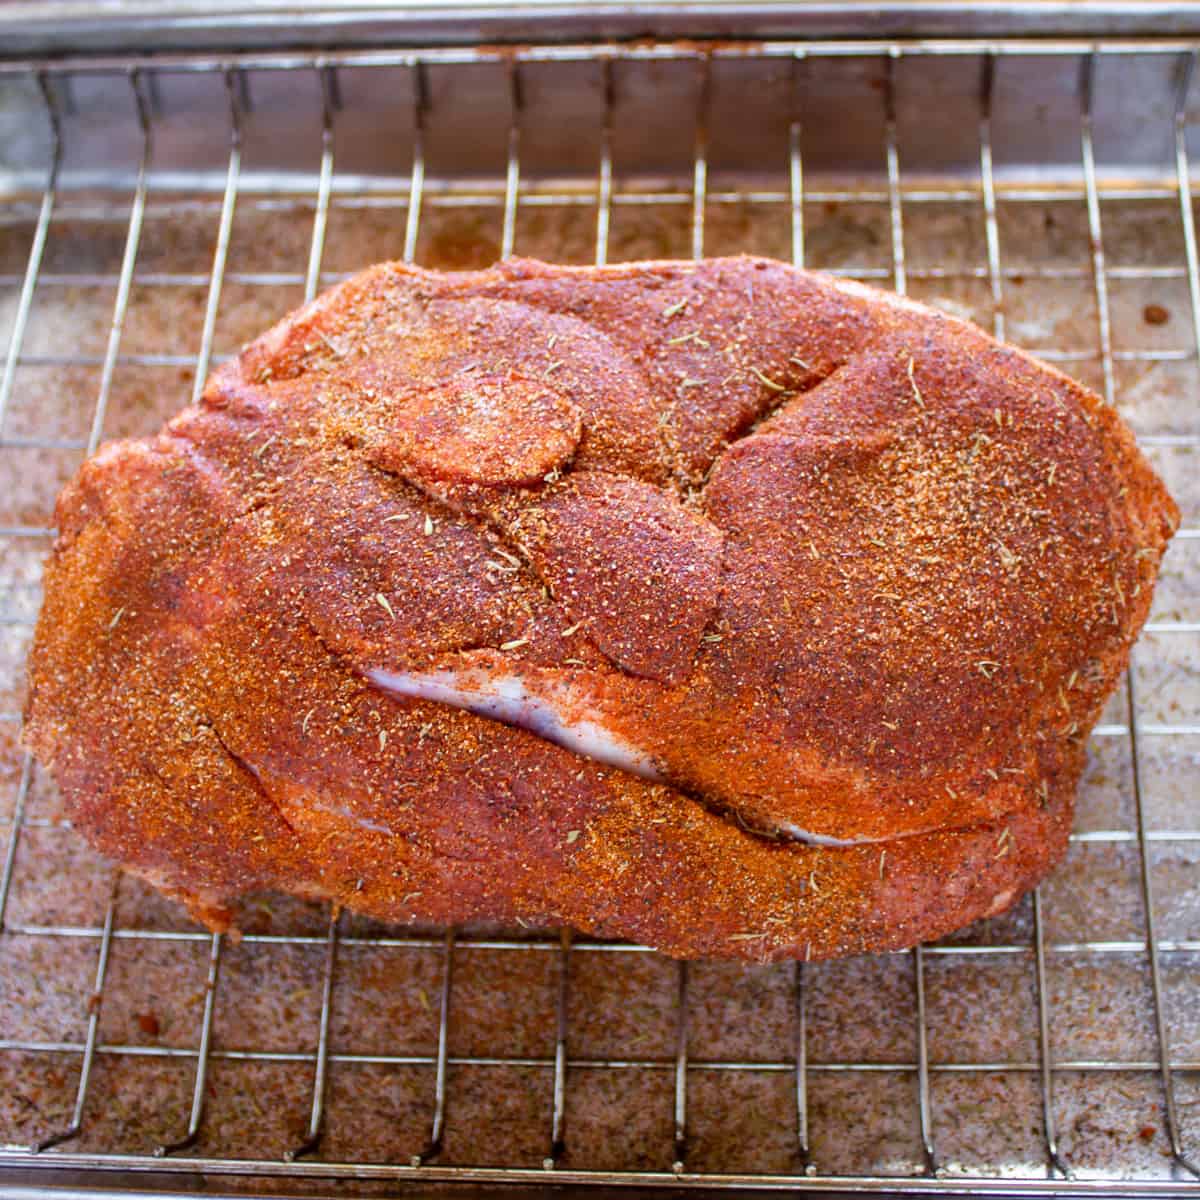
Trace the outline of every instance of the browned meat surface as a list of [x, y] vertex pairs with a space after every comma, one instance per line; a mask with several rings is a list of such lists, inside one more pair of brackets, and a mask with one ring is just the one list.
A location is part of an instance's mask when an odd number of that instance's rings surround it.
[[107, 445], [64, 492], [32, 661], [25, 739], [60, 784], [73, 823], [100, 848], [220, 927], [238, 895], [265, 887], [325, 898], [389, 920], [517, 919], [636, 939], [680, 956], [818, 957], [907, 946], [1008, 906], [1063, 853], [1086, 737], [1127, 660], [1178, 512], [1117, 416], [1084, 388], [970, 327], [903, 300], [759, 259], [578, 269], [515, 261], [485, 272], [443, 275], [389, 263], [363, 272], [275, 327], [212, 378], [201, 407], [183, 411], [158, 437]]

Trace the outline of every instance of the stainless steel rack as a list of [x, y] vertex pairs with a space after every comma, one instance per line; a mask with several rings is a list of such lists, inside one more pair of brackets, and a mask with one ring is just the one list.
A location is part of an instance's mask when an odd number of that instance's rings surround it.
[[[51, 60], [0, 63], [0, 122], [13, 136], [0, 175], [0, 226], [28, 244], [24, 265], [0, 269], [9, 322], [0, 388], [0, 476], [13, 494], [0, 524], [0, 579], [11, 673], [0, 730], [16, 731], [21, 650], [37, 605], [36, 561], [52, 535], [41, 476], [69, 468], [108, 435], [154, 428], [119, 387], [122, 372], [189, 372], [192, 398], [229, 345], [221, 324], [231, 289], [278, 312], [346, 272], [326, 268], [330, 231], [383, 215], [390, 231], [373, 255], [440, 262], [458, 251], [425, 235], [450, 213], [482, 213], [493, 229], [480, 253], [565, 252], [601, 263], [657, 237], [695, 257], [751, 246], [961, 307], [1094, 383], [1111, 404], [1157, 370], [1179, 374], [1181, 400], [1131, 414], [1186, 509], [1176, 549], [1183, 584], [1161, 604], [1095, 743], [1123, 754], [1113, 816], [1098, 802], [1072, 843], [1085, 877], [1092, 851], [1120, 861], [1091, 904], [1049, 883], [1013, 916], [845, 976], [834, 966], [775, 967], [752, 976], [779, 1013], [776, 1043], [735, 1053], [703, 1014], [714, 997], [747, 1020], [742, 976], [723, 980], [639, 948], [532, 930], [387, 930], [298, 907], [278, 926], [250, 923], [238, 946], [191, 926], [94, 860], [63, 872], [65, 829], [37, 767], [10, 747], [11, 797], [0, 809], [0, 1063], [12, 1098], [36, 1069], [52, 1100], [0, 1105], [0, 1190], [63, 1171], [76, 1186], [188, 1189], [200, 1173], [210, 1189], [267, 1179], [361, 1187], [447, 1181], [979, 1193], [1194, 1192], [1200, 1178], [1200, 813], [1158, 803], [1170, 777], [1195, 790], [1200, 615], [1188, 590], [1200, 523], [1191, 456], [1200, 451], [1200, 282], [1193, 198], [1197, 43], [1100, 40], [583, 45]], [[420, 962], [423, 1041], [385, 1023], [372, 1049], [339, 1044], [349, 959]], [[666, 1032], [652, 1051], [579, 1048], [581, 978], [631, 969], [633, 1000], [642, 964], [653, 964], [652, 1005]], [[413, 1078], [424, 1103], [416, 1132], [327, 1154], [339, 1073], [369, 1070], [383, 1107], [390, 1073]], [[279, 1068], [305, 1116], [279, 1139], [242, 1116], [210, 1138], [216, 1072], [232, 1064]], [[614, 1096], [651, 1088], [667, 1130], [619, 1158], [574, 1136], [608, 1101], [597, 1080], [616, 1080]], [[135, 951], [185, 963], [167, 985], [193, 991], [188, 1031], [164, 1040], [157, 1017], [106, 1028], [107, 1013], [137, 1004]], [[771, 1099], [720, 1153], [701, 1144], [700, 1080], [769, 1082]], [[95, 1080], [112, 1063], [134, 1064], [126, 1089], [155, 1088], [155, 1066], [187, 1077], [176, 1128], [113, 1118], [115, 1084]], [[453, 1140], [465, 1071], [508, 1080], [484, 1092], [481, 1110], [498, 1130], [504, 1095], [523, 1092], [531, 1136]], [[820, 1052], [813, 1029], [851, 1021], [879, 970], [878, 1021], [905, 1027], [898, 1049]], [[523, 970], [537, 976], [536, 1029], [487, 1045], [454, 1039], [477, 1019], [462, 994], [513, 1014], [530, 1005]], [[206, 226], [210, 271], [143, 265], [148, 229]], [[167, 342], [127, 348], [133, 318], [187, 288], [196, 298], [186, 340], [167, 316]], [[863, 1110], [813, 1098], [820, 1085], [886, 1077], [901, 1086], [873, 1103], [876, 1136], [849, 1128]], [[272, 245], [237, 270], [238, 216], [249, 211], [266, 241], [306, 225], [306, 255], [284, 261]], [[1014, 1020], [1007, 1003], [1028, 1007], [1029, 1035], [1009, 1055], [969, 1053], [971, 1028]], [[1004, 972], [960, 1012], [930, 975], [959, 966]], [[304, 1008], [303, 1037], [273, 1037], [238, 1007], [269, 1003]], [[1012, 1090], [980, 1116], [952, 1090], [963, 1080], [1003, 1080]], [[87, 391], [48, 402], [37, 372], [84, 372]], [[272, 954], [303, 957], [305, 986], [288, 1001]], [[1080, 237], [1023, 247], [1021, 230], [1049, 231], [1068, 209]], [[1001, 1135], [972, 1156], [954, 1135], [966, 1124]], [[1104, 992], [1110, 965], [1132, 972], [1131, 1002]], [[1096, 1135], [1079, 1114], [1131, 1111]], [[1186, 747], [1152, 771], [1146, 744]], [[56, 231], [77, 224], [92, 234], [55, 250]], [[883, 1153], [890, 1122], [905, 1126], [904, 1150]], [[1160, 288], [1172, 298], [1167, 329], [1149, 304]], [[90, 334], [75, 303], [109, 313]], [[1006, 1150], [1006, 1122], [1034, 1138]], [[469, 978], [482, 961], [518, 965]], [[530, 213], [562, 224], [528, 230]], [[857, 1135], [858, 1158], [836, 1148]], [[696, 1047], [701, 1024], [716, 1053]]]

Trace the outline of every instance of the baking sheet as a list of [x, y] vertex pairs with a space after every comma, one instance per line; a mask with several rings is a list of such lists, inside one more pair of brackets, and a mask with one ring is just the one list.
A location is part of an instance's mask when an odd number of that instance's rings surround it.
[[[1068, 860], [1042, 888], [1051, 1042], [1055, 1063], [1111, 1063], [1105, 1070], [1055, 1069], [1052, 1104], [1063, 1157], [1080, 1176], [1167, 1178], [1171, 1174], [1147, 963], [1126, 701], [1119, 690], [1093, 739]], [[52, 785], [35, 769], [28, 794], [0, 951], [0, 1144], [26, 1144], [69, 1124], [112, 870], [63, 825]], [[1030, 901], [964, 931], [924, 958], [933, 1138], [940, 1166], [949, 1173], [1046, 1177]], [[270, 895], [245, 906], [244, 931], [301, 940], [225, 947], [199, 1155], [277, 1160], [301, 1140], [309, 1117], [327, 915], [317, 907]], [[122, 881], [100, 1021], [100, 1048], [76, 1150], [145, 1153], [187, 1129], [210, 943], [177, 909], [132, 879]], [[54, 495], [79, 464], [92, 417], [115, 295], [112, 285], [52, 281], [54, 275], [117, 275], [129, 212], [127, 198], [79, 195], [63, 201], [51, 230], [4, 438], [62, 439], [62, 449], [0, 444], [0, 526], [49, 526]], [[678, 983], [675, 965], [653, 953], [580, 947], [570, 957], [565, 1167], [617, 1171], [671, 1168]], [[540, 1167], [549, 1149], [558, 968], [557, 934], [512, 930], [533, 949], [461, 947], [454, 959], [443, 1163]], [[321, 1157], [348, 1162], [407, 1162], [430, 1137], [443, 951], [370, 944], [380, 926], [346, 917], [330, 1020], [331, 1070]], [[808, 1119], [812, 1161], [822, 1174], [915, 1174], [924, 1167], [916, 1101], [914, 959], [904, 953], [807, 968]], [[792, 967], [693, 966], [688, 997], [688, 1170], [800, 1172], [793, 1063], [798, 1029]], [[1108, 198], [1102, 204], [1115, 351], [1179, 351], [1173, 359], [1116, 361], [1119, 406], [1174, 491], [1188, 527], [1200, 524], [1200, 390], [1177, 200]], [[189, 398], [220, 202], [151, 194], [121, 346], [109, 399], [104, 437], [149, 433]], [[1200, 633], [1147, 633], [1135, 654], [1141, 775], [1159, 938], [1200, 946]], [[997, 202], [1007, 336], [1031, 348], [1066, 353], [1062, 368], [1098, 388], [1103, 378], [1086, 202], [1081, 194]], [[213, 351], [228, 354], [300, 302], [314, 215], [310, 198], [244, 199], [236, 213]], [[976, 199], [906, 203], [903, 214], [910, 294], [992, 327], [983, 205]], [[0, 667], [0, 848], [8, 843], [22, 764], [15, 742], [25, 654], [48, 537], [0, 538]], [[886, 285], [893, 268], [889, 206], [877, 199], [806, 204], [806, 262]], [[1200, 950], [1161, 953], [1170, 1044], [1184, 1145], [1200, 1144]], [[325, 279], [402, 251], [406, 213], [401, 198], [334, 199], [325, 242]], [[500, 252], [502, 196], [480, 203], [427, 202], [416, 260], [437, 267], [487, 266]], [[617, 202], [612, 213], [609, 260], [690, 254], [690, 195], [654, 203]], [[515, 251], [569, 263], [593, 261], [596, 209], [584, 196], [577, 202], [518, 206]], [[704, 250], [791, 256], [791, 211], [785, 202], [708, 204]], [[1151, 621], [1200, 621], [1200, 540], [1177, 540], [1168, 554]], [[31, 202], [0, 208], [0, 345], [6, 344], [36, 214]], [[57, 366], [29, 360], [60, 353], [94, 355], [94, 365]], [[369, 1055], [423, 1057], [420, 1064], [362, 1062]], [[1166, 310], [1165, 324], [1146, 319], [1149, 304]]]

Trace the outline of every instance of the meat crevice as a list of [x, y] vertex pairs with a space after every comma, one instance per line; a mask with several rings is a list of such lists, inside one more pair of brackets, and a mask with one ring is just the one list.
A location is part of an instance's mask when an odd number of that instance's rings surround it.
[[274, 813], [293, 835], [298, 835], [298, 831], [290, 819], [283, 805], [278, 802], [264, 783], [257, 769], [229, 745], [211, 718], [205, 718], [199, 727], [208, 732], [230, 762], [241, 774], [249, 785]]

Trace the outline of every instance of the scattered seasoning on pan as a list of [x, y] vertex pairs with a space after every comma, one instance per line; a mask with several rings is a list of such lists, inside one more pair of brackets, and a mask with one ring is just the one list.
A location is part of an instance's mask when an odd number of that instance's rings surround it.
[[975, 663], [976, 667], [983, 676], [989, 680], [993, 678], [996, 671], [1000, 668], [1002, 664], [993, 660], [980, 660]]
[[306, 713], [302, 721], [302, 733], [307, 735], [309, 722], [316, 710], [315, 706]]
[[661, 314], [664, 319], [669, 319], [681, 313], [688, 306], [689, 300], [685, 297], [664, 309]]
[[585, 622], [581, 620], [562, 631], [561, 635], [563, 638], [572, 636], [580, 629]]
[[1156, 303], [1152, 303], [1145, 306], [1142, 313], [1143, 319], [1146, 324], [1154, 326], [1160, 326], [1166, 324], [1170, 318], [1170, 312], [1164, 307]]
[[692, 377], [686, 377], [680, 381], [678, 386], [682, 389], [692, 389], [704, 386], [703, 380]]
[[561, 368], [564, 364], [563, 360], [555, 360], [546, 367], [543, 373], [543, 377], [548, 377]]
[[410, 519], [411, 514], [407, 513], [399, 513], [384, 518], [382, 523], [387, 523], [397, 521], [401, 521]]
[[881, 720], [881, 723], [887, 728], [894, 731], [898, 730], [900, 724], [895, 723], [885, 720]]
[[255, 460], [261, 460], [264, 454], [278, 439], [278, 434], [273, 434], [268, 438], [255, 450], [254, 454]]
[[1055, 481], [1055, 476], [1057, 468], [1057, 462], [1053, 462], [1050, 466], [1047, 478], [1047, 484], [1052, 487]]
[[529, 637], [522, 637], [500, 644], [500, 650], [505, 651], [511, 651], [527, 644], [529, 641]]
[[812, 371], [815, 369], [806, 361], [797, 355], [794, 354], [787, 359], [791, 363], [800, 367], [805, 370]]
[[113, 630], [120, 621], [126, 610], [126, 606], [121, 606], [116, 612], [107, 625], [108, 630]]

